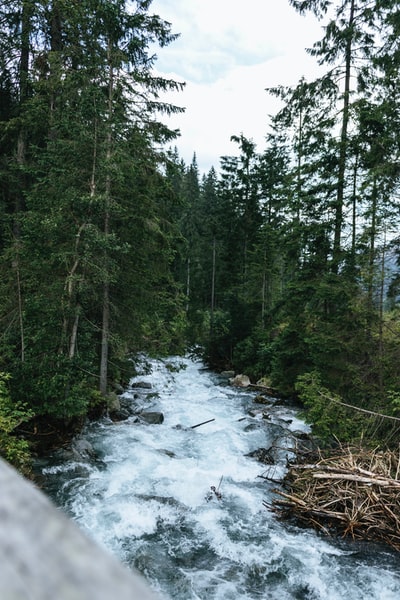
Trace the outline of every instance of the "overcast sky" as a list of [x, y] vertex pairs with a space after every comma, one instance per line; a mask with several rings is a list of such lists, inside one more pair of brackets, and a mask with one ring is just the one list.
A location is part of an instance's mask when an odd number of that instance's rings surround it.
[[174, 33], [181, 33], [180, 38], [167, 47], [158, 50], [157, 70], [164, 75], [187, 83], [184, 91], [173, 95], [172, 102], [186, 108], [186, 112], [167, 120], [171, 127], [180, 129], [181, 137], [175, 142], [181, 156], [189, 165], [195, 151], [200, 172], [208, 171], [212, 165], [218, 170], [220, 156], [237, 154], [237, 145], [230, 141], [230, 136], [242, 133], [256, 143], [258, 151], [263, 150], [265, 136], [268, 130], [268, 115], [276, 113], [279, 104], [265, 91], [265, 87], [296, 84], [303, 75], [309, 80], [317, 74], [317, 62], [304, 51], [322, 37], [321, 25], [311, 16], [300, 16], [289, 4], [288, 0], [190, 0], [153, 0], [151, 7], [153, 12], [172, 24]]

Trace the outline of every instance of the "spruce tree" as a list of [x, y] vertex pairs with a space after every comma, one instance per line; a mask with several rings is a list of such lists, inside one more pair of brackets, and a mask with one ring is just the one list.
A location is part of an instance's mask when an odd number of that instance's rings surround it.
[[[180, 89], [180, 84], [153, 75], [154, 56], [150, 48], [153, 44], [166, 45], [175, 39], [168, 24], [159, 17], [149, 13], [150, 1], [125, 2], [113, 1], [69, 3], [58, 0], [44, 6], [30, 2], [5, 4], [3, 15], [6, 25], [0, 35], [1, 60], [6, 62], [8, 54], [22, 56], [35, 45], [35, 55], [11, 65], [1, 90], [9, 99], [7, 111], [2, 113], [4, 131], [8, 137], [8, 156], [17, 158], [4, 164], [1, 179], [10, 181], [17, 169], [23, 174], [21, 195], [17, 197], [10, 184], [4, 201], [6, 212], [18, 216], [18, 288], [13, 282], [11, 266], [16, 264], [10, 253], [15, 239], [11, 234], [2, 249], [4, 259], [1, 272], [1, 299], [14, 287], [20, 302], [20, 320], [13, 315], [5, 320], [1, 368], [11, 373], [12, 395], [30, 401], [37, 414], [66, 418], [86, 413], [93, 386], [106, 393], [109, 381], [109, 365], [133, 346], [134, 332], [123, 327], [121, 286], [124, 278], [125, 256], [132, 256], [133, 239], [141, 237], [143, 241], [137, 260], [141, 263], [156, 237], [153, 226], [158, 218], [155, 194], [165, 194], [160, 182], [163, 157], [160, 146], [172, 140], [176, 134], [158, 120], [159, 111], [169, 113], [180, 110], [159, 100], [159, 91]], [[171, 248], [148, 289], [161, 288], [160, 282], [170, 278]], [[161, 312], [166, 312], [171, 323], [176, 319], [172, 305], [175, 292], [171, 287], [171, 299], [162, 303]], [[136, 306], [136, 311], [151, 323], [151, 306]], [[173, 237], [163, 225], [162, 237], [165, 248], [171, 245]], [[13, 26], [24, 34], [12, 39]], [[6, 301], [1, 306], [3, 316], [9, 315]], [[26, 92], [20, 92], [21, 84], [26, 80]], [[24, 64], [24, 70], [18, 71], [17, 64]], [[24, 200], [16, 210], [18, 197]], [[137, 271], [144, 277], [145, 268]]]

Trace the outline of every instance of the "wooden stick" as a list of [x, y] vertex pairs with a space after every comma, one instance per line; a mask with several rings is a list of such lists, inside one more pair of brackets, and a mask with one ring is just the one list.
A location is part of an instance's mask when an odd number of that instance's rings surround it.
[[210, 419], [206, 421], [199, 423], [190, 427], [193, 429], [199, 427], [205, 424], [209, 423], [216, 420], [214, 419], [216, 418], [211, 418], [213, 419]]
[[318, 479], [344, 480], [370, 484], [379, 485], [383, 487], [395, 487], [400, 489], [400, 482], [397, 481], [379, 478], [366, 477], [362, 477], [357, 475], [353, 475], [346, 473], [313, 473], [313, 478]]

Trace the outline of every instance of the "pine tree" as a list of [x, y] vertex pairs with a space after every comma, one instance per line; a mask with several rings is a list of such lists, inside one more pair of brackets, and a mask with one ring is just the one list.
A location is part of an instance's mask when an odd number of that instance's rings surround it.
[[[94, 382], [99, 383], [102, 394], [107, 392], [110, 362], [129, 350], [135, 334], [124, 329], [119, 293], [124, 276], [122, 268], [125, 256], [131, 255], [132, 239], [142, 236], [141, 260], [153, 243], [154, 233], [143, 236], [144, 224], [158, 219], [154, 194], [164, 194], [157, 168], [163, 159], [159, 146], [172, 140], [176, 134], [158, 121], [159, 111], [169, 113], [181, 110], [159, 101], [160, 90], [180, 89], [180, 84], [153, 75], [152, 68], [155, 59], [150, 50], [151, 44], [165, 45], [175, 40], [169, 25], [157, 16], [149, 14], [150, 1], [130, 3], [108, 1], [71, 3], [58, 0], [44, 6], [29, 2], [22, 3], [22, 7], [30, 10], [26, 27], [27, 43], [15, 38], [13, 50], [7, 46], [14, 24], [20, 24], [24, 11], [13, 14], [14, 3], [7, 3], [7, 25], [0, 37], [2, 57], [32, 45], [35, 36], [35, 56], [29, 55], [25, 62], [29, 86], [22, 107], [14, 100], [10, 89], [19, 91], [18, 69], [10, 70], [2, 88], [9, 98], [9, 111], [3, 115], [10, 140], [9, 155], [16, 154], [10, 133], [19, 140], [20, 124], [24, 124], [24, 158], [13, 163], [25, 176], [21, 192], [25, 203], [18, 208], [19, 237], [18, 256], [20, 314], [24, 319], [23, 325], [24, 345], [17, 338], [17, 319], [6, 323], [1, 366], [12, 374], [12, 394], [31, 401], [37, 413], [66, 418], [85, 413]], [[159, 281], [170, 278], [171, 249], [167, 249], [165, 261], [160, 261]], [[10, 272], [4, 262], [0, 289], [2, 300], [11, 284]], [[172, 324], [175, 318], [170, 298], [162, 307]], [[150, 307], [136, 306], [137, 312], [151, 324]], [[11, 194], [4, 200], [12, 213], [16, 205]], [[18, 345], [24, 348], [24, 361], [14, 353]], [[172, 234], [163, 234], [166, 249], [172, 243]], [[8, 261], [12, 240], [2, 248]], [[12, 172], [2, 170], [2, 177], [10, 179]], [[3, 314], [7, 314], [7, 303], [2, 303]], [[135, 187], [140, 185], [143, 191], [135, 194]], [[149, 185], [152, 180], [158, 180], [157, 186]], [[100, 378], [94, 374], [99, 367]], [[149, 287], [154, 291], [154, 280]]]
[[[338, 272], [343, 258], [342, 237], [345, 225], [344, 212], [350, 195], [349, 186], [349, 158], [351, 102], [353, 92], [352, 83], [359, 61], [369, 59], [374, 51], [374, 38], [372, 28], [374, 13], [374, 5], [369, 3], [359, 6], [355, 0], [341, 0], [334, 8], [334, 16], [330, 17], [325, 28], [325, 34], [322, 40], [316, 43], [309, 52], [318, 59], [319, 64], [330, 67], [326, 77], [337, 87], [338, 99], [341, 103], [340, 120], [338, 124], [340, 131], [337, 153], [337, 164], [335, 172], [336, 180], [336, 196], [332, 205], [334, 211], [333, 268], [334, 272]], [[324, 0], [290, 0], [291, 4], [302, 14], [310, 10], [321, 19], [331, 10], [332, 2]]]

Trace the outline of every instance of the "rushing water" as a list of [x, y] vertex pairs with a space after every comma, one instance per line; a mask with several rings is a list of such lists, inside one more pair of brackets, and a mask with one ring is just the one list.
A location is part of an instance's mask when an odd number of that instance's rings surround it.
[[[117, 423], [107, 420], [89, 425], [84, 435], [95, 448], [97, 459], [84, 461], [53, 458], [42, 470], [47, 491], [53, 498], [85, 531], [131, 567], [141, 571], [163, 598], [174, 600], [300, 599], [305, 600], [397, 600], [400, 596], [400, 566], [397, 554], [379, 546], [347, 542], [321, 537], [317, 533], [279, 521], [262, 503], [272, 501], [274, 484], [260, 478], [268, 467], [246, 455], [260, 448], [274, 447], [276, 477], [282, 474], [293, 443], [292, 432], [307, 429], [292, 409], [279, 406], [269, 408], [270, 420], [263, 419], [261, 413], [251, 417], [248, 412], [254, 405], [255, 394], [234, 388], [217, 376], [203, 369], [202, 364], [193, 360], [174, 358], [168, 361], [151, 361], [151, 372], [136, 379], [152, 384], [152, 389], [131, 388], [124, 395], [124, 400], [144, 409], [163, 411], [164, 424], [151, 425], [135, 422], [134, 417]], [[223, 498], [207, 500], [211, 485], [218, 485]], [[190, 427], [209, 419], [213, 421], [194, 429]]]

